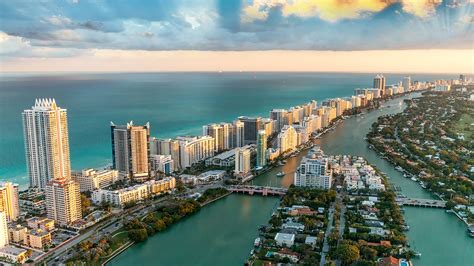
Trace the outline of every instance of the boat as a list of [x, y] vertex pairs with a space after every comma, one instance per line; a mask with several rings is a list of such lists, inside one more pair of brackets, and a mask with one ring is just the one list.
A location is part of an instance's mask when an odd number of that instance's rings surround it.
[[399, 172], [403, 171], [403, 168], [399, 166], [398, 165], [395, 169], [398, 171], [401, 171]]
[[284, 172], [280, 172], [279, 173], [278, 172], [276, 176], [278, 177], [281, 177], [285, 175], [285, 173]]
[[417, 178], [413, 176], [412, 178], [411, 176], [411, 180], [416, 182], [419, 180]]

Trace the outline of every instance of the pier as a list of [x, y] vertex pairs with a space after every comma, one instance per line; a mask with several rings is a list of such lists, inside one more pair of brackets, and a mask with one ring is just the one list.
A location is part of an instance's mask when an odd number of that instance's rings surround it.
[[283, 188], [273, 187], [259, 186], [237, 185], [233, 186], [231, 186], [227, 187], [227, 189], [232, 192], [247, 194], [252, 195], [259, 194], [263, 196], [281, 196], [285, 195], [288, 190], [289, 189]]
[[440, 200], [425, 199], [409, 198], [397, 198], [397, 202], [401, 205], [419, 207], [441, 208], [445, 208], [446, 206], [446, 201]]

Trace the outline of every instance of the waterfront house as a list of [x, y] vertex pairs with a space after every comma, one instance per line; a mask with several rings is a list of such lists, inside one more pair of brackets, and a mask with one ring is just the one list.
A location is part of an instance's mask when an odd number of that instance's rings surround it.
[[377, 266], [399, 266], [399, 260], [396, 258], [392, 256], [388, 257], [387, 257], [379, 259], [377, 263]]
[[317, 243], [317, 237], [308, 235], [307, 237], [306, 235], [305, 244], [310, 245], [313, 247], [315, 247]]
[[298, 231], [302, 231], [306, 228], [305, 227], [303, 224], [294, 222], [286, 222], [288, 223], [284, 223], [282, 226], [283, 229], [294, 229]]
[[279, 232], [281, 233], [277, 233], [274, 239], [275, 239], [277, 245], [280, 246], [284, 246], [289, 247], [293, 246], [295, 239], [295, 234], [283, 233]]

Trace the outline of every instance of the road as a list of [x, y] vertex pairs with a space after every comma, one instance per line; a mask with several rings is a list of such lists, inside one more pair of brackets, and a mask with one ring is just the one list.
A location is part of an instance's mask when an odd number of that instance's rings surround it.
[[321, 255], [320, 266], [324, 266], [326, 262], [326, 255], [329, 250], [328, 238], [332, 230], [333, 226], [333, 220], [335, 207], [335, 203], [332, 203], [329, 209], [328, 214], [328, 225], [325, 233], [323, 247]]

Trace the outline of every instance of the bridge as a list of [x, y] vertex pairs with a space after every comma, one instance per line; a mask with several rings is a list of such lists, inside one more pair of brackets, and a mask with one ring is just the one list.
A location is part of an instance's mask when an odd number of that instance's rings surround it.
[[281, 196], [285, 195], [288, 190], [287, 188], [268, 187], [264, 186], [260, 186], [240, 185], [233, 185], [235, 186], [231, 186], [227, 187], [228, 190], [232, 192], [238, 193], [249, 194], [249, 195], [260, 194], [263, 196]]
[[425, 199], [409, 198], [397, 198], [397, 202], [401, 205], [411, 206], [420, 207], [440, 208], [445, 208], [446, 206], [446, 201], [440, 200]]

